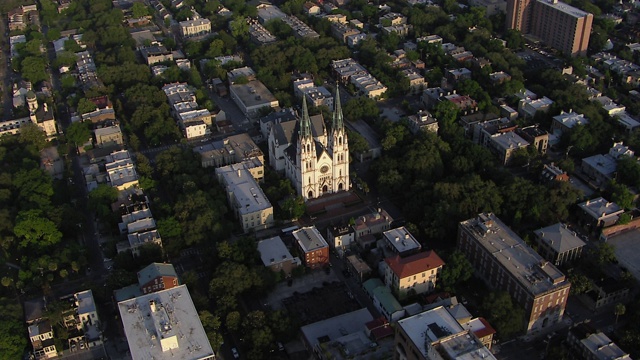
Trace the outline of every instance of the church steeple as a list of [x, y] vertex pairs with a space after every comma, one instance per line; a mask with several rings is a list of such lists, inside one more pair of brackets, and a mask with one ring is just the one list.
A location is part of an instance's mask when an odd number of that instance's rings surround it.
[[302, 118], [300, 124], [299, 136], [302, 139], [312, 138], [311, 131], [311, 123], [308, 111], [306, 100], [306, 96], [303, 96], [302, 114]]
[[340, 97], [339, 91], [339, 87], [340, 86], [336, 87], [335, 102], [334, 110], [332, 120], [332, 131], [334, 132], [343, 130], [343, 113], [342, 113]]

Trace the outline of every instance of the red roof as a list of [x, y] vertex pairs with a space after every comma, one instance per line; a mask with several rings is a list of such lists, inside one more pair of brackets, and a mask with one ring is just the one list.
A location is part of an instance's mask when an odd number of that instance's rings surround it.
[[372, 330], [389, 324], [387, 320], [384, 316], [382, 316], [378, 318], [366, 323], [366, 327], [370, 330]]
[[477, 319], [480, 320], [485, 327], [482, 329], [475, 331], [474, 333], [477, 337], [481, 339], [484, 337], [495, 334], [496, 330], [492, 328], [492, 327], [484, 318], [480, 317]]
[[374, 339], [377, 341], [385, 337], [394, 335], [394, 328], [387, 324], [387, 325], [372, 330], [371, 333]]
[[450, 298], [452, 296], [447, 292], [441, 292], [433, 294], [432, 294], [425, 296], [425, 300], [427, 304], [431, 304], [439, 300]]
[[443, 260], [433, 251], [426, 251], [403, 258], [397, 256], [385, 259], [385, 261], [394, 273], [401, 279], [421, 273], [430, 270], [438, 268], [444, 265]]

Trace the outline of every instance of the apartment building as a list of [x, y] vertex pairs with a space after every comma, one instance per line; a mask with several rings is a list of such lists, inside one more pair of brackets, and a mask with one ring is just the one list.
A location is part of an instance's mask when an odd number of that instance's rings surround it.
[[568, 55], [575, 56], [582, 56], [586, 55], [594, 15], [556, 0], [507, 0], [507, 18], [506, 25], [508, 29], [515, 29], [520, 31], [524, 34], [530, 34], [539, 38], [547, 44]]
[[292, 234], [296, 241], [297, 247], [300, 253], [305, 266], [313, 269], [325, 266], [329, 263], [329, 248], [328, 244], [314, 225], [310, 227], [306, 227], [293, 231]]
[[117, 303], [132, 359], [137, 360], [153, 358], [158, 360], [167, 359], [202, 360], [212, 360], [216, 358], [205, 332], [186, 285], [181, 285], [176, 287], [144, 295]]
[[401, 300], [407, 297], [409, 292], [414, 292], [417, 294], [427, 293], [433, 291], [444, 264], [443, 260], [433, 251], [426, 251], [402, 258], [398, 255], [387, 258], [381, 263], [384, 273], [384, 277], [385, 283]]
[[271, 238], [259, 241], [257, 245], [257, 248], [264, 266], [275, 272], [283, 272], [286, 276], [290, 276], [293, 269], [300, 265], [300, 259], [296, 257], [294, 258], [291, 254], [282, 240], [279, 236], [276, 236]]
[[230, 96], [246, 117], [250, 119], [255, 119], [259, 117], [260, 111], [264, 108], [268, 108], [279, 109], [279, 102], [267, 88], [263, 83], [258, 80], [254, 80], [244, 84], [234, 84], [229, 87]]
[[179, 285], [179, 281], [178, 276], [172, 264], [160, 263], [152, 263], [141, 270], [137, 273], [138, 285], [143, 295], [163, 290], [170, 289]]
[[533, 231], [536, 237], [535, 240], [538, 246], [538, 253], [546, 259], [550, 261], [557, 266], [571, 262], [581, 257], [585, 243], [580, 239], [576, 233], [568, 228], [566, 224], [558, 223]]
[[54, 339], [53, 329], [50, 321], [46, 319], [30, 325], [28, 328], [28, 334], [33, 350], [34, 358], [37, 360], [54, 358], [57, 357], [57, 352]]
[[216, 176], [221, 185], [225, 187], [229, 204], [240, 224], [243, 231], [247, 233], [251, 231], [264, 229], [272, 227], [274, 224], [273, 208], [266, 196], [252, 175], [248, 165], [245, 161], [244, 163], [233, 164], [221, 167], [215, 169]]
[[545, 260], [532, 249], [514, 232], [503, 223], [498, 217], [491, 213], [483, 213], [474, 218], [461, 222], [459, 226], [457, 248], [462, 251], [474, 267], [476, 276], [482, 278], [489, 287], [499, 290], [507, 291], [517, 303], [525, 309], [525, 315], [526, 332], [536, 331], [560, 322], [563, 316], [571, 285], [564, 274], [552, 264]]

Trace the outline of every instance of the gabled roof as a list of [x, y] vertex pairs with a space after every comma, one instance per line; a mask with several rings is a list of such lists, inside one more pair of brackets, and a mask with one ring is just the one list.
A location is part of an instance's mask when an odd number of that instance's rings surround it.
[[443, 266], [445, 262], [433, 251], [426, 251], [403, 258], [397, 256], [385, 259], [385, 261], [394, 273], [401, 279], [417, 274]]
[[138, 281], [140, 285], [144, 284], [149, 281], [158, 277], [165, 276], [177, 277], [176, 272], [172, 264], [156, 263], [152, 263], [138, 272]]

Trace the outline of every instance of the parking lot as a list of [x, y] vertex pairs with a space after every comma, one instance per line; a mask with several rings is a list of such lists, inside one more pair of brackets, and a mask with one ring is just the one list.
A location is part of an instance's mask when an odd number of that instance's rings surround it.
[[608, 243], [615, 247], [615, 254], [620, 266], [626, 268], [636, 279], [640, 281], [640, 230], [632, 230], [609, 239]]

